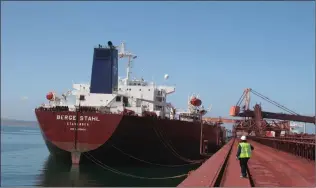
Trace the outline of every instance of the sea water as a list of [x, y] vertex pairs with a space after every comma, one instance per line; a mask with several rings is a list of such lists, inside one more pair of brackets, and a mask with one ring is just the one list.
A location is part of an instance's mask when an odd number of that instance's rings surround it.
[[[110, 186], [120, 186], [124, 187], [133, 186], [177, 186], [185, 177], [170, 179], [169, 178], [158, 180], [147, 178], [158, 177], [167, 177], [185, 174], [189, 171], [197, 168], [197, 165], [182, 167], [159, 167], [151, 165], [140, 168], [115, 168], [115, 172], [109, 170], [105, 167], [99, 164], [80, 165], [80, 167], [73, 167], [70, 165], [57, 162], [50, 155], [41, 135], [40, 129], [36, 127], [1, 125], [1, 186], [48, 186], [52, 187], [59, 186], [65, 187], [74, 186], [99, 186], [103, 187]], [[142, 179], [134, 177], [136, 176], [143, 177]]]

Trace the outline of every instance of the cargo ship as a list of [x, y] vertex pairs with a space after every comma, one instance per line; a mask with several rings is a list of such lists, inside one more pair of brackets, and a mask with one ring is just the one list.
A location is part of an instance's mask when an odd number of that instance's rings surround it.
[[[131, 64], [138, 56], [126, 50], [124, 41], [118, 46], [114, 46], [110, 40], [107, 45], [99, 45], [94, 48], [91, 78], [90, 84], [73, 84], [73, 89], [59, 95], [52, 91], [46, 95], [47, 102], [37, 107], [35, 112], [44, 140], [51, 155], [58, 159], [75, 164], [84, 163], [93, 160], [112, 165], [140, 165], [145, 162], [163, 165], [182, 165], [200, 163], [207, 159], [210, 153], [217, 151], [225, 142], [225, 128], [217, 123], [206, 123], [202, 119], [209, 109], [205, 109], [199, 96], [193, 95], [188, 98], [188, 110], [178, 111], [172, 104], [167, 102], [167, 96], [175, 92], [175, 87], [158, 85], [153, 82], [149, 82], [142, 79], [131, 79]], [[127, 75], [124, 79], [118, 77], [118, 59], [127, 59]], [[169, 75], [165, 75], [166, 80]]]

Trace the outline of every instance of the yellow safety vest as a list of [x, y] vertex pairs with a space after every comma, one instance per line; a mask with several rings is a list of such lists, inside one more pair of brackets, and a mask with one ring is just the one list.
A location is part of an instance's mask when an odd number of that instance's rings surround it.
[[241, 146], [241, 152], [239, 158], [250, 158], [251, 156], [251, 145], [249, 143], [245, 143], [243, 142], [238, 144]]

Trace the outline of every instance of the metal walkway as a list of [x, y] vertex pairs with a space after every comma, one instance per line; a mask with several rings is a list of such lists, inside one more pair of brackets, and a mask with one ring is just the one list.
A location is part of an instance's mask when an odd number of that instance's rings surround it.
[[248, 161], [249, 174], [249, 178], [240, 178], [241, 172], [239, 162], [236, 158], [238, 140], [233, 139], [227, 143], [227, 144], [196, 170], [189, 175], [178, 187], [191, 186], [197, 187], [201, 186], [214, 187], [273, 187], [315, 187], [315, 158], [311, 159], [301, 157], [270, 147], [251, 140], [249, 141], [254, 147], [252, 158]]

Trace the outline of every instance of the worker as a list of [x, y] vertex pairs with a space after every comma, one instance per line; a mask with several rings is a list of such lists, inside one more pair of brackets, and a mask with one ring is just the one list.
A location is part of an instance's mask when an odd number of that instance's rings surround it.
[[247, 142], [246, 136], [241, 136], [241, 141], [238, 145], [237, 156], [236, 154], [236, 159], [239, 160], [241, 169], [241, 178], [246, 178], [247, 176], [248, 160], [251, 158], [252, 150], [254, 150], [254, 148], [251, 144]]

